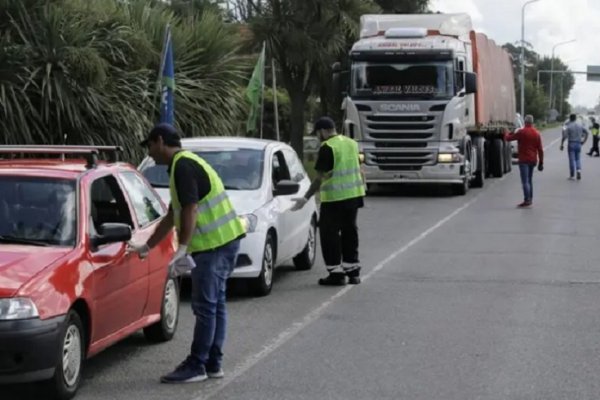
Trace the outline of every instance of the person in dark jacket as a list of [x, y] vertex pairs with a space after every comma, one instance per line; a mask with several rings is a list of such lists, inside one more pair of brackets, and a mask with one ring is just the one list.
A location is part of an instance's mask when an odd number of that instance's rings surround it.
[[595, 157], [600, 157], [599, 143], [600, 137], [600, 124], [593, 117], [591, 118], [590, 119], [592, 124], [590, 129], [592, 136], [593, 141], [592, 146], [590, 150], [587, 154], [587, 155], [592, 156], [595, 152]]

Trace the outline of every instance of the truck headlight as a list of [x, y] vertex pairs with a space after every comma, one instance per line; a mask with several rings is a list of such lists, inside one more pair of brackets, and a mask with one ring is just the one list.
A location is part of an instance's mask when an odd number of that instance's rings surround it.
[[438, 156], [438, 162], [441, 163], [457, 163], [462, 161], [462, 155], [459, 153], [439, 153]]
[[18, 320], [35, 318], [39, 316], [37, 308], [31, 299], [25, 298], [6, 298], [4, 299], [0, 299], [0, 320]]
[[258, 221], [258, 217], [256, 215], [252, 214], [246, 214], [239, 217], [241, 218], [246, 229], [246, 233], [251, 233], [255, 231], [257, 226]]

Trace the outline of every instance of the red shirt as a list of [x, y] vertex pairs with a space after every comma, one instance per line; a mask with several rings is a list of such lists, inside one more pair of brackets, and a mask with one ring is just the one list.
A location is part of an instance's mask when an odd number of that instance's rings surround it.
[[529, 163], [536, 164], [539, 156], [539, 163], [543, 165], [543, 156], [544, 156], [541, 137], [538, 131], [532, 126], [526, 126], [518, 130], [514, 133], [509, 133], [505, 135], [505, 140], [510, 141], [518, 140], [518, 159], [520, 163]]

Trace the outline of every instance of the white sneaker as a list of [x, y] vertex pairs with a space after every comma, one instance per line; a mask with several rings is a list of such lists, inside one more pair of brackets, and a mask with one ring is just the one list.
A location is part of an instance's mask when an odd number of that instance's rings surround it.
[[213, 372], [207, 371], [207, 375], [209, 378], [216, 379], [221, 379], [224, 377], [224, 373], [222, 369], [217, 370], [219, 371], [215, 371]]

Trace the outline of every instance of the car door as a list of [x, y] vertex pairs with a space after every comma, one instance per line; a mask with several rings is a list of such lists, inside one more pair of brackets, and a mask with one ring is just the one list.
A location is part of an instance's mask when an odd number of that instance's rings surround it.
[[[299, 194], [294, 195], [282, 195], [273, 197], [273, 208], [275, 212], [278, 242], [277, 251], [277, 259], [280, 261], [288, 259], [293, 256], [294, 246], [293, 240], [294, 228], [294, 217], [290, 211], [291, 207], [294, 205], [293, 198], [299, 196]], [[277, 147], [273, 152], [271, 156], [271, 172], [273, 192], [278, 182], [285, 180], [290, 180], [290, 173], [281, 147]]]
[[[145, 243], [154, 231], [157, 225], [167, 211], [158, 196], [141, 176], [136, 171], [120, 171], [119, 177], [128, 197], [139, 229], [135, 233], [137, 243]], [[147, 258], [148, 262], [149, 280], [148, 301], [143, 315], [159, 313], [162, 304], [166, 273], [166, 268], [170, 261], [173, 244], [167, 240], [152, 248]]]
[[[286, 210], [290, 223], [290, 244], [293, 257], [305, 247], [308, 237], [311, 221], [311, 216], [312, 209], [308, 205], [297, 211]], [[307, 177], [305, 170], [296, 153], [293, 149], [286, 147], [282, 151], [290, 173], [291, 180], [299, 184], [300, 188], [298, 194], [291, 197], [296, 197], [303, 196], [308, 190], [310, 186], [310, 181]]]
[[[93, 305], [94, 311], [92, 341], [102, 340], [140, 319], [147, 301], [148, 289], [148, 261], [140, 259], [137, 254], [126, 252], [126, 243], [122, 242], [105, 245], [90, 249], [90, 258], [93, 269]], [[89, 204], [90, 210], [89, 233], [90, 237], [95, 236], [101, 224], [106, 223], [126, 223], [132, 228], [132, 240], [139, 241], [145, 233], [136, 228], [133, 222], [130, 209], [122, 190], [115, 176], [111, 174], [100, 177], [92, 181], [89, 187]]]

